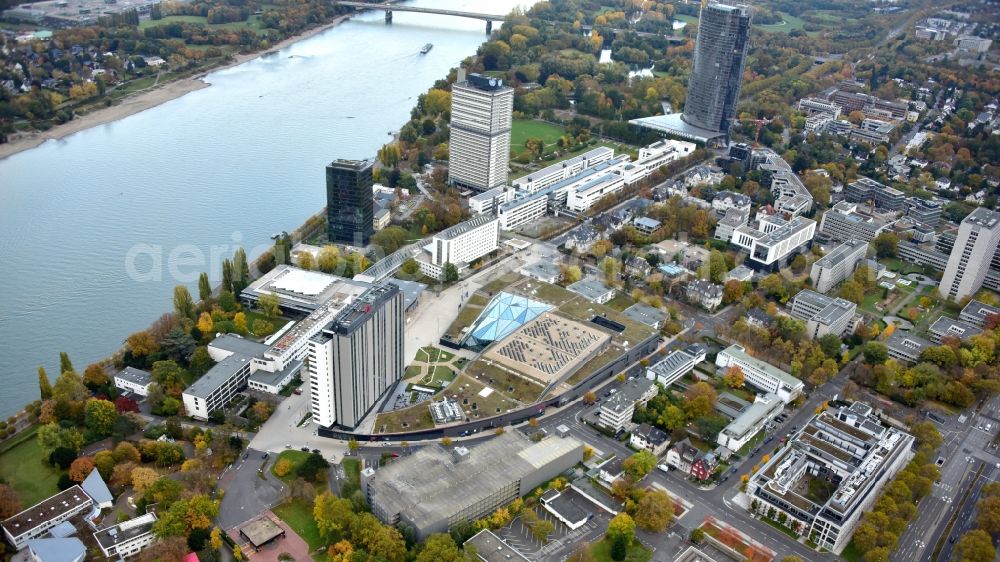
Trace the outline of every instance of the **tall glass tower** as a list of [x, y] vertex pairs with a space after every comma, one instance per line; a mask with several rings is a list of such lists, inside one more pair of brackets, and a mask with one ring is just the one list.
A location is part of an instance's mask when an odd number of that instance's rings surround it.
[[729, 130], [735, 117], [745, 60], [748, 49], [751, 20], [750, 7], [743, 5], [730, 5], [714, 3], [702, 6], [692, 68], [682, 119], [685, 123], [705, 130], [723, 133], [728, 140]]
[[326, 167], [327, 206], [328, 224], [328, 238], [330, 242], [337, 242], [362, 247], [367, 246], [374, 230], [373, 223], [373, 196], [372, 191], [373, 181], [372, 170], [374, 162], [370, 160], [349, 160], [337, 159]]

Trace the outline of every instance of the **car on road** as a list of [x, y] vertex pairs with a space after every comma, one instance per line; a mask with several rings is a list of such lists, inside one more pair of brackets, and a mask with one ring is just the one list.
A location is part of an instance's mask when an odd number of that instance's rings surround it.
[[295, 389], [293, 392], [293, 394], [297, 395], [301, 395], [302, 394], [302, 390], [300, 389]]
[[290, 449], [291, 447], [291, 445], [287, 443], [286, 442], [285, 447], [286, 449]]
[[242, 458], [245, 460], [248, 458], [249, 454], [249, 452], [246, 453], [245, 452]]
[[299, 449], [304, 452], [309, 452], [309, 448], [304, 446]]
[[312, 453], [319, 454], [322, 452], [318, 449], [312, 449]]
[[263, 459], [265, 460], [269, 458], [269, 453], [265, 452], [262, 456], [262, 460]]

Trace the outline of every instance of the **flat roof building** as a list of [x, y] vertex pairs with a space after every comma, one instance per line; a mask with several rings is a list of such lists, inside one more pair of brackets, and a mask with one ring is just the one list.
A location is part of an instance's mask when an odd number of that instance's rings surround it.
[[662, 360], [648, 367], [646, 371], [646, 378], [654, 381], [665, 386], [669, 386], [693, 370], [696, 365], [704, 361], [707, 355], [707, 348], [701, 344], [692, 344], [683, 349], [673, 351]]
[[812, 339], [818, 339], [827, 334], [833, 334], [839, 337], [852, 328], [857, 306], [856, 304], [841, 298], [835, 298], [811, 290], [805, 289], [796, 294], [792, 301], [791, 313], [793, 317], [803, 320], [806, 324], [806, 335]]
[[269, 543], [285, 536], [285, 531], [270, 518], [266, 516], [252, 521], [240, 527], [239, 532], [241, 536], [246, 538], [254, 548], [258, 550]]
[[930, 340], [939, 345], [944, 337], [953, 337], [963, 340], [982, 333], [982, 329], [976, 326], [960, 320], [956, 320], [945, 316], [941, 316], [932, 323], [929, 329]]
[[914, 363], [918, 361], [923, 351], [934, 344], [930, 341], [912, 334], [904, 330], [896, 330], [885, 342], [889, 357], [901, 361], [910, 363]]
[[821, 220], [819, 228], [820, 233], [833, 240], [840, 241], [859, 240], [867, 243], [889, 228], [890, 224], [884, 219], [871, 213], [863, 212], [863, 208], [859, 204], [846, 201], [841, 201], [825, 212]]
[[137, 394], [141, 396], [148, 396], [149, 385], [152, 383], [151, 373], [128, 366], [114, 376], [114, 383], [116, 388]]
[[481, 518], [529, 493], [535, 488], [577, 464], [582, 458], [583, 444], [574, 438], [551, 436], [535, 444], [520, 432], [510, 431], [470, 448], [458, 447], [450, 449], [435, 445], [424, 447], [362, 478], [362, 487], [374, 514], [387, 525], [404, 524], [410, 526], [420, 540], [435, 532], [445, 532], [456, 524]]
[[484, 213], [448, 228], [434, 235], [429, 244], [424, 245], [423, 252], [415, 258], [423, 274], [435, 279], [443, 279], [445, 266], [450, 263], [460, 272], [468, 268], [472, 262], [499, 249], [500, 240], [499, 236], [500, 226], [498, 218], [494, 215]]
[[475, 546], [476, 558], [482, 562], [530, 562], [529, 559], [487, 528], [475, 534], [464, 544]]
[[746, 264], [757, 269], [770, 270], [780, 266], [799, 250], [808, 246], [815, 234], [817, 224], [814, 220], [799, 216], [793, 217], [789, 222], [777, 216], [761, 217], [756, 226], [743, 225], [735, 229], [729, 242], [749, 252], [749, 258]]
[[991, 316], [1000, 315], [1000, 308], [992, 306], [977, 300], [972, 300], [964, 307], [960, 314], [960, 319], [979, 327], [984, 327], [987, 319]]
[[668, 316], [666, 312], [658, 308], [639, 302], [625, 309], [622, 314], [626, 317], [637, 322], [641, 323], [654, 329], [659, 330]]
[[719, 353], [716, 358], [716, 366], [721, 369], [726, 369], [734, 365], [740, 367], [746, 382], [755, 387], [766, 392], [774, 393], [786, 404], [791, 402], [803, 393], [804, 385], [802, 381], [764, 361], [755, 358], [746, 353], [745, 349], [738, 344], [734, 344]]
[[153, 527], [157, 519], [155, 513], [147, 513], [140, 516], [94, 532], [93, 536], [105, 557], [116, 559], [122, 559], [135, 555], [154, 541]]
[[74, 485], [10, 517], [2, 522], [4, 533], [8, 542], [18, 550], [23, 549], [29, 540], [36, 539], [42, 537], [59, 524], [78, 514], [89, 512], [94, 504], [93, 500], [87, 495], [79, 485]]
[[868, 248], [868, 243], [860, 240], [850, 240], [836, 247], [829, 253], [813, 263], [810, 275], [815, 290], [821, 293], [826, 293], [835, 286], [850, 277], [860, 261], [864, 259]]
[[568, 290], [582, 296], [588, 300], [600, 304], [604, 304], [610, 301], [614, 297], [616, 290], [612, 287], [607, 286], [603, 282], [593, 279], [584, 279], [566, 287]]
[[753, 404], [745, 410], [722, 430], [717, 437], [717, 443], [733, 451], [739, 451], [759, 433], [764, 430], [766, 424], [784, 409], [784, 402], [772, 393], [757, 396]]
[[452, 96], [449, 149], [449, 183], [471, 188], [477, 191], [485, 191], [506, 185], [508, 171], [514, 90], [498, 78], [469, 73], [466, 79], [464, 70], [459, 70], [459, 80], [452, 87]]
[[607, 147], [600, 146], [579, 155], [528, 174], [512, 181], [512, 186], [517, 189], [523, 190], [529, 193], [534, 193], [575, 175], [585, 169], [610, 160], [614, 157], [614, 150]]
[[372, 190], [373, 185], [372, 174], [374, 160], [352, 160], [338, 159], [330, 163], [326, 168], [326, 181], [328, 232], [328, 239], [332, 242], [338, 242], [360, 247], [367, 246], [374, 229]]
[[602, 402], [599, 408], [599, 423], [613, 432], [621, 431], [630, 425], [637, 404], [643, 405], [658, 394], [658, 388], [651, 379], [636, 378], [619, 387], [617, 391]]
[[[881, 491], [913, 456], [912, 446], [914, 439], [910, 434], [882, 425], [875, 411], [864, 403], [856, 402], [847, 407], [832, 408], [816, 415], [777, 453], [752, 476], [747, 486], [747, 492], [760, 514], [774, 510], [785, 515], [799, 533], [834, 553], [840, 553], [848, 543], [863, 514], [875, 504]], [[821, 479], [833, 491], [819, 495], [807, 492], [814, 488], [808, 482]]]
[[950, 255], [939, 287], [941, 294], [947, 298], [958, 301], [978, 291], [983, 284], [989, 269], [991, 261], [1000, 244], [1000, 213], [979, 206], [961, 222], [957, 238]]

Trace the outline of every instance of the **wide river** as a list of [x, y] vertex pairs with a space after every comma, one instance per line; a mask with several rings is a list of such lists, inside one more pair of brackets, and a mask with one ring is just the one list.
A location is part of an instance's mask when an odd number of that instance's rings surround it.
[[[397, 12], [391, 26], [385, 25], [382, 12], [369, 12], [280, 51], [206, 76], [211, 86], [135, 115], [0, 160], [0, 414], [5, 417], [38, 396], [36, 368], [43, 364], [54, 381], [60, 351], [68, 352], [77, 370], [117, 349], [130, 333], [143, 329], [172, 306], [172, 287], [181, 282], [195, 289], [198, 272], [209, 269], [214, 282], [219, 276], [219, 262], [241, 244], [254, 256], [269, 245], [271, 234], [295, 228], [325, 205], [324, 166], [335, 158], [370, 158], [406, 120], [418, 96], [476, 49], [486, 39], [484, 21], [453, 17]], [[415, 0], [414, 5], [501, 14], [526, 3], [522, 0]], [[426, 42], [435, 46], [426, 56], [418, 52]]]

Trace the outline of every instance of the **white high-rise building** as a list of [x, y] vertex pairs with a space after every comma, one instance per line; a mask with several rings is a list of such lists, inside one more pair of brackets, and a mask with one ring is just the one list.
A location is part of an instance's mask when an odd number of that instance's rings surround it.
[[513, 89], [503, 85], [502, 80], [473, 73], [463, 80], [460, 73], [459, 81], [453, 85], [449, 151], [449, 182], [481, 191], [485, 191], [505, 185], [507, 181], [513, 104]]
[[1000, 213], [981, 207], [975, 210], [962, 221], [956, 240], [948, 260], [939, 289], [943, 297], [958, 301], [969, 295], [973, 295], [982, 285], [990, 266], [991, 260], [1000, 242]]
[[373, 287], [356, 298], [325, 328], [309, 341], [309, 370], [312, 420], [325, 428], [335, 425], [351, 428], [356, 427], [403, 375], [404, 367], [404, 299], [398, 285], [387, 283]]
[[498, 249], [500, 224], [496, 216], [491, 214], [481, 214], [471, 219], [448, 228], [434, 235], [431, 240], [415, 258], [422, 272], [430, 278], [441, 279], [444, 274], [444, 267], [449, 263], [453, 264], [460, 273], [474, 261]]

